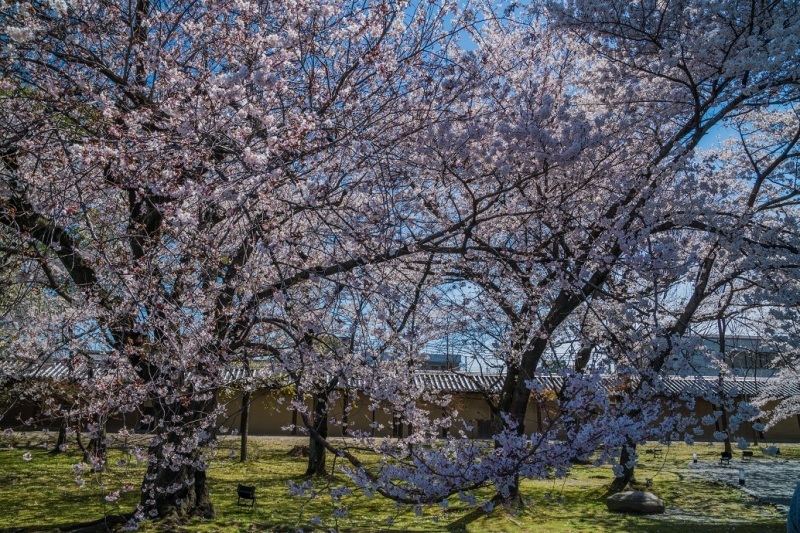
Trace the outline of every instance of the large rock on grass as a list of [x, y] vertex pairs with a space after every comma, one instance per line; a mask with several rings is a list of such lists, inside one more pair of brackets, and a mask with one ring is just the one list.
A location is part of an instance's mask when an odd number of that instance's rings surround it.
[[627, 491], [612, 495], [607, 498], [606, 503], [609, 510], [621, 512], [630, 512], [646, 514], [660, 514], [665, 512], [665, 506], [663, 501], [652, 493], [643, 491]]
[[286, 454], [292, 457], [308, 457], [310, 453], [309, 446], [305, 445], [296, 445]]

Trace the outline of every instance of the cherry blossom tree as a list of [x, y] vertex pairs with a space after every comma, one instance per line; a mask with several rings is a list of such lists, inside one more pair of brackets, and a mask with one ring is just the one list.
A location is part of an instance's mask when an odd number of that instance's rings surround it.
[[[516, 483], [507, 479], [525, 471], [535, 476], [536, 449], [523, 424], [537, 369], [571, 317], [593, 304], [597, 312], [611, 298], [620, 298], [619, 332], [627, 328], [639, 338], [615, 341], [627, 367], [618, 369], [635, 384], [615, 416], [608, 416], [591, 437], [623, 445], [622, 464], [630, 464], [637, 443], [658, 415], [653, 396], [666, 362], [691, 324], [715, 315], [697, 314], [703, 304], [720, 301], [733, 283], [761, 283], [775, 271], [794, 267], [795, 233], [786, 209], [793, 209], [795, 188], [781, 184], [795, 154], [796, 48], [775, 37], [797, 29], [798, 15], [795, 5], [758, 3], [745, 7], [718, 4], [689, 9], [682, 4], [640, 5], [580, 2], [553, 9], [549, 27], [484, 24], [475, 39], [484, 50], [514, 50], [499, 57], [515, 64], [493, 87], [520, 107], [498, 98], [490, 124], [481, 130], [487, 137], [468, 145], [469, 160], [458, 159], [460, 144], [452, 141], [446, 158], [451, 173], [498, 175], [536, 170], [526, 189], [510, 191], [503, 200], [517, 216], [502, 219], [511, 223], [468, 228], [462, 245], [464, 265], [455, 266], [462, 278], [490, 289], [510, 317], [527, 309], [508, 342], [520, 341], [516, 351], [509, 350], [505, 382], [499, 403], [505, 427], [518, 437], [496, 436], [508, 455], [523, 459], [494, 479], [504, 496], [514, 495]], [[548, 54], [535, 55], [540, 65], [557, 65], [562, 68], [534, 79], [551, 82], [562, 74], [562, 93], [549, 86], [546, 92], [558, 106], [569, 99], [582, 113], [566, 119], [567, 107], [559, 115], [563, 127], [584, 128], [577, 144], [559, 140], [539, 151], [523, 142], [542, 142], [543, 130], [513, 139], [520, 144], [502, 145], [502, 132], [531, 132], [530, 116], [512, 112], [548, 109], [546, 99], [512, 100], [522, 94], [537, 94], [524, 68], [525, 53], [558, 41], [559, 61], [547, 63]], [[738, 130], [740, 138], [727, 155], [704, 162], [695, 155], [712, 128], [726, 124]], [[679, 287], [692, 287], [686, 296], [663, 301], [675, 292], [651, 298], [666, 286]], [[763, 135], [788, 105], [779, 133], [764, 145]], [[640, 300], [658, 309], [657, 314], [637, 306]], [[570, 377], [576, 382], [597, 383], [578, 374]], [[567, 385], [569, 401], [579, 395]], [[672, 427], [686, 428], [686, 422], [676, 420]], [[556, 27], [577, 39], [568, 41]], [[569, 63], [570, 53], [583, 60]], [[761, 189], [766, 182], [778, 187]], [[639, 322], [648, 327], [630, 329]], [[668, 425], [661, 434], [672, 435]]]
[[[695, 175], [696, 192], [687, 196], [701, 199], [708, 193], [717, 197], [714, 203], [685, 218], [693, 210], [690, 202], [686, 202], [683, 209], [666, 216], [648, 244], [649, 260], [654, 268], [632, 270], [625, 275], [630, 281], [645, 274], [638, 284], [649, 289], [637, 299], [639, 327], [635, 335], [650, 344], [632, 351], [640, 355], [650, 353], [649, 360], [635, 364], [650, 381], [665, 371], [686, 375], [695, 372], [684, 357], [702, 347], [686, 345], [682, 337], [712, 327], [719, 340], [720, 358], [724, 368], [725, 338], [729, 317], [750, 322], [749, 331], [756, 334], [765, 331], [759, 310], [783, 308], [793, 297], [792, 283], [777, 285], [775, 280], [795, 277], [797, 264], [797, 233], [792, 221], [797, 209], [794, 169], [797, 152], [798, 117], [796, 113], [783, 110], [742, 112], [730, 126], [738, 135], [724, 143], [719, 149], [705, 152], [700, 162], [687, 171]], [[630, 326], [611, 312], [609, 321], [616, 321], [615, 332]], [[721, 408], [723, 431], [728, 427], [726, 409]], [[707, 391], [718, 397], [721, 391]], [[727, 436], [725, 445], [730, 449], [730, 440]], [[617, 294], [619, 302], [626, 299]]]
[[[457, 92], [441, 85], [437, 68], [449, 67], [450, 48], [459, 19], [446, 17], [448, 6], [382, 2], [303, 2], [281, 8], [264, 2], [134, 3], [79, 1], [4, 4], [0, 17], [2, 88], [2, 188], [0, 220], [20, 255], [40, 258], [37, 267], [68, 311], [49, 320], [13, 348], [34, 358], [48, 355], [49, 331], [72, 331], [67, 357], [89, 352], [96, 371], [86, 382], [85, 413], [128, 412], [148, 402], [155, 406], [155, 437], [145, 454], [147, 465], [140, 516], [213, 515], [204, 472], [214, 443], [218, 388], [224, 386], [225, 369], [243, 355], [254, 358], [272, 328], [281, 331], [283, 313], [314, 332], [314, 309], [290, 309], [295, 288], [371, 264], [385, 262], [437, 244], [464, 224], [458, 221], [447, 229], [404, 219], [402, 204], [417, 198], [402, 176], [387, 176], [378, 157], [440, 112], [426, 104], [437, 91]], [[468, 87], [470, 74], [462, 72], [461, 83]]]
[[[261, 358], [290, 379], [298, 395], [294, 403], [316, 449], [308, 473], [325, 471], [324, 449], [348, 462], [347, 472], [362, 489], [406, 503], [436, 503], [455, 493], [475, 504], [470, 489], [492, 485], [502, 500], [518, 496], [519, 478], [561, 474], [606, 443], [600, 462], [611, 459], [613, 445], [631, 455], [658, 415], [652, 392], [682, 336], [735, 286], [752, 295], [796, 269], [795, 187], [790, 170], [797, 155], [798, 8], [791, 2], [547, 2], [497, 11], [494, 5], [381, 1], [274, 4], [236, 0], [154, 3], [77, 0], [4, 4], [0, 9], [0, 220], [3, 248], [21, 272], [32, 272], [64, 310], [41, 318], [10, 348], [37, 363], [56, 356], [91, 366], [79, 407], [95, 438], [103, 438], [99, 418], [153, 405], [155, 434], [148, 449], [136, 451], [148, 464], [138, 516], [213, 515], [205, 472], [215, 448], [220, 391], [232, 367]], [[498, 427], [493, 448], [454, 432], [442, 443], [434, 438], [452, 419], [431, 417], [430, 405], [446, 406], [408, 378], [424, 360], [424, 347], [444, 332], [425, 325], [441, 303], [441, 289], [454, 281], [469, 283], [473, 316], [492, 316], [508, 334], [499, 361], [506, 374], [494, 407]], [[348, 383], [357, 383], [373, 404], [390, 404], [416, 432], [393, 443], [355, 434], [356, 444], [335, 444], [327, 433], [328, 407]], [[558, 418], [540, 432], [524, 426], [530, 397], [548, 393], [535, 373], [565, 339], [579, 342], [574, 368], [558, 375]], [[598, 346], [606, 347], [624, 400], [614, 405], [598, 368], [586, 364]], [[697, 149], [722, 124], [734, 128], [740, 139], [704, 160]], [[385, 467], [373, 469], [358, 460], [356, 448], [382, 453]], [[657, 431], [685, 430], [687, 422], [676, 419]]]
[[[770, 36], [796, 27], [798, 14], [795, 5], [754, 3], [744, 14], [725, 4], [689, 9], [680, 4], [642, 6], [627, 4], [580, 2], [556, 10], [558, 20], [586, 46], [586, 54], [596, 54], [591, 70], [583, 73], [582, 79], [591, 90], [581, 102], [604, 122], [606, 136], [601, 146], [616, 159], [596, 156], [587, 160], [602, 178], [610, 179], [604, 188], [603, 181], [589, 182], [593, 192], [603, 191], [603, 196], [572, 211], [581, 215], [572, 241], [558, 231], [559, 246], [550, 247], [560, 252], [550, 261], [561, 261], [552, 269], [554, 282], [551, 303], [543, 308], [532, 347], [520, 357], [518, 372], [508, 372], [508, 413], [516, 420], [523, 420], [530, 390], [526, 381], [531, 379], [553, 334], [568, 316], [606, 284], [622, 260], [636, 257], [636, 251], [643, 249], [649, 234], [658, 229], [656, 221], [689, 199], [679, 195], [692, 177], [683, 173], [694, 150], [713, 126], [751, 110], [794, 102], [797, 96], [793, 70], [798, 58], [794, 47], [790, 52]], [[678, 317], [676, 334], [685, 331], [689, 321]], [[660, 367], [668, 351], [661, 350], [651, 367]], [[780, 142], [791, 152], [794, 132]], [[708, 55], [709, 35], [714, 35], [712, 54]], [[696, 297], [690, 300], [690, 306], [699, 305]], [[705, 276], [697, 276], [701, 285]]]

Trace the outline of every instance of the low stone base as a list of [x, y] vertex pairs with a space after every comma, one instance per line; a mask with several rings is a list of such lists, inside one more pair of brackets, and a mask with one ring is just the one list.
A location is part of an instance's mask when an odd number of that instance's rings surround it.
[[629, 512], [645, 514], [660, 514], [665, 512], [665, 506], [663, 501], [652, 493], [643, 491], [628, 491], [615, 494], [607, 498], [606, 503], [609, 510], [619, 512]]
[[305, 445], [296, 445], [286, 454], [292, 457], [308, 457], [310, 452], [309, 450], [309, 446]]

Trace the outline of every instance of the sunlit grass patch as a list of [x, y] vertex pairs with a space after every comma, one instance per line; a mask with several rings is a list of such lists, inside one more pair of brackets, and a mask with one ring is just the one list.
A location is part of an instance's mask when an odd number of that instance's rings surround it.
[[[303, 439], [253, 437], [250, 442], [251, 460], [243, 464], [229, 454], [238, 450], [238, 440], [230, 438], [223, 442], [209, 472], [209, 483], [218, 518], [208, 521], [196, 520], [184, 525], [149, 523], [141, 527], [145, 531], [175, 530], [203, 532], [220, 531], [326, 530], [333, 528], [343, 531], [556, 531], [705, 531], [785, 531], [785, 518], [772, 507], [761, 504], [735, 488], [690, 477], [686, 468], [695, 452], [701, 461], [718, 461], [721, 444], [688, 446], [681, 444], [661, 447], [664, 453], [659, 458], [645, 451], [656, 445], [640, 447], [640, 465], [637, 470], [638, 488], [652, 491], [666, 501], [667, 514], [654, 517], [609, 513], [604, 504], [613, 475], [609, 467], [576, 466], [567, 478], [523, 482], [522, 492], [525, 505], [485, 511], [468, 507], [453, 496], [447, 507], [437, 506], [418, 508], [397, 505], [379, 496], [368, 498], [358, 491], [341, 500], [347, 515], [336, 519], [334, 513], [341, 506], [333, 502], [325, 489], [351, 485], [342, 473], [313, 482], [320, 496], [314, 499], [291, 497], [286, 484], [304, 482], [305, 458], [288, 456], [288, 451]], [[63, 528], [132, 512], [139, 499], [139, 486], [144, 467], [118, 448], [111, 448], [108, 470], [97, 477], [85, 474], [85, 486], [78, 486], [71, 466], [82, 461], [74, 446], [65, 454], [51, 455], [41, 444], [41, 436], [18, 437], [13, 447], [0, 446], [0, 529], [42, 530]], [[237, 483], [256, 485], [257, 504], [253, 510], [235, 505]], [[106, 502], [105, 496], [125, 485], [133, 487], [116, 502]], [[798, 445], [781, 445], [781, 458], [800, 455]], [[488, 499], [493, 493], [489, 488], [479, 493], [479, 499]], [[367, 462], [376, 461], [377, 456], [362, 456]], [[30, 452], [30, 462], [22, 456]]]

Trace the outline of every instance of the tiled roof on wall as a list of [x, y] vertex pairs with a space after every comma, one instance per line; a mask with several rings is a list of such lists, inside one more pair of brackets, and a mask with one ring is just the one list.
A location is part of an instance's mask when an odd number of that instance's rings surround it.
[[[441, 370], [426, 370], [413, 373], [414, 383], [425, 390], [447, 393], [500, 393], [505, 375], [497, 373], [481, 373]], [[89, 370], [86, 364], [74, 366], [65, 361], [49, 361], [45, 363], [8, 362], [0, 362], [0, 377], [22, 380], [34, 379], [60, 381], [73, 381], [87, 378]], [[720, 393], [718, 377], [702, 376], [690, 377], [666, 376], [662, 378], [665, 391], [668, 396], [678, 396], [682, 395], [699, 396], [705, 393]], [[722, 382], [722, 389], [727, 397], [753, 397], [775, 382], [773, 378], [755, 377], [746, 378], [738, 377], [730, 377]], [[539, 388], [553, 390], [559, 388], [563, 380], [559, 375], [539, 374], [532, 379], [537, 383]], [[243, 367], [238, 366], [225, 369], [223, 381], [229, 385], [245, 380], [247, 373]], [[265, 380], [279, 376], [275, 369], [261, 367], [250, 373], [254, 378]], [[604, 378], [604, 385], [610, 390], [616, 389], [620, 381], [617, 376], [610, 375]], [[786, 385], [785, 395], [800, 395], [800, 384]]]
[[[452, 371], [422, 371], [414, 374], [415, 383], [429, 390], [450, 393], [499, 393], [502, 387], [504, 375], [492, 373], [475, 373]], [[688, 395], [697, 396], [707, 392], [719, 391], [719, 378], [701, 376], [695, 377], [664, 376], [663, 385], [666, 393], [671, 396]], [[736, 377], [722, 381], [722, 388], [725, 395], [731, 397], [754, 397], [775, 381], [771, 378], [755, 377], [746, 378]], [[562, 377], [555, 375], [539, 374], [534, 379], [542, 389], [557, 389], [562, 382]], [[606, 387], [613, 389], [618, 380], [616, 376], [609, 376], [603, 380]], [[800, 383], [789, 389], [785, 393], [800, 395]]]

